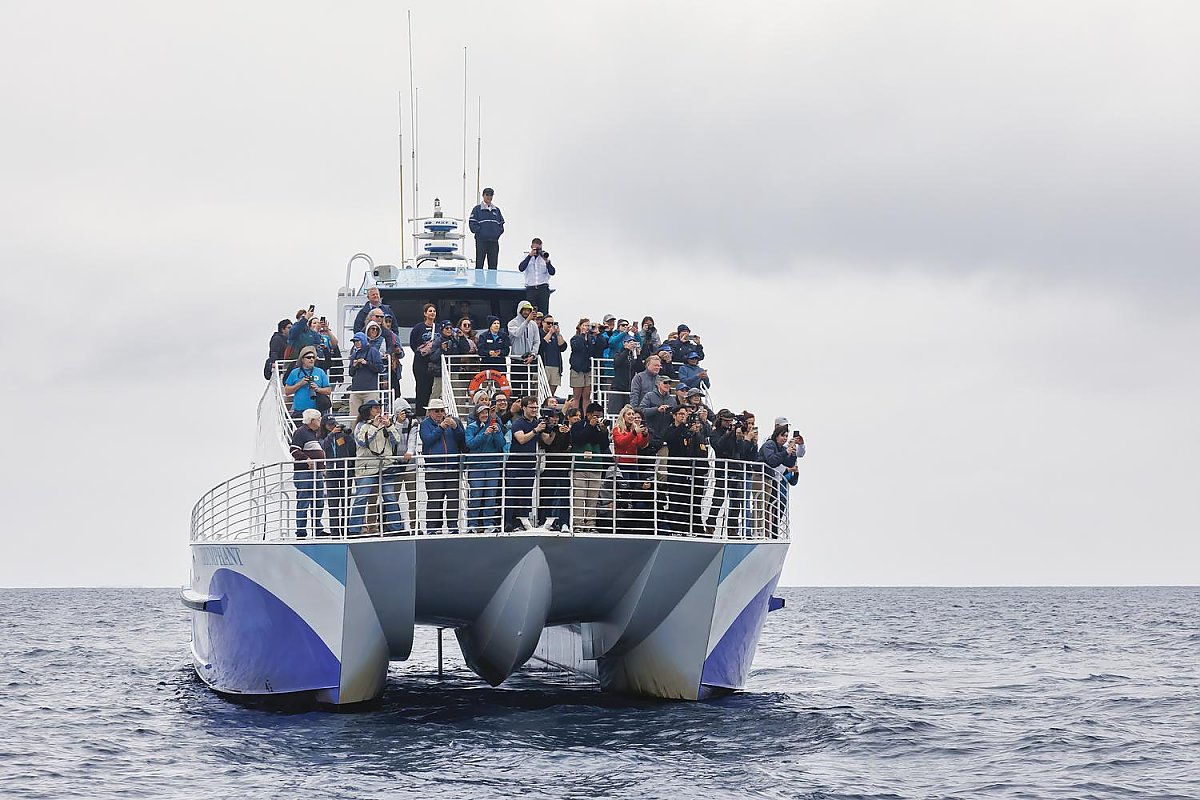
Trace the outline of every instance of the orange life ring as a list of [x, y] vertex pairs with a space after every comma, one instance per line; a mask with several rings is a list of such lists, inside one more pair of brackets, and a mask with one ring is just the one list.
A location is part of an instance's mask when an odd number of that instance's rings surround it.
[[496, 389], [500, 390], [507, 396], [511, 396], [511, 386], [509, 381], [503, 372], [498, 370], [486, 369], [476, 374], [471, 381], [468, 388], [468, 393], [473, 396], [475, 393], [489, 383]]

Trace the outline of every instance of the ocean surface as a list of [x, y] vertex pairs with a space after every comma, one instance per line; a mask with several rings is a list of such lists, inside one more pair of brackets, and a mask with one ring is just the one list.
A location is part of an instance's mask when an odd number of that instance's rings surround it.
[[236, 798], [491, 797], [638, 798], [1200, 798], [1200, 588], [987, 589], [783, 589], [788, 607], [769, 616], [747, 692], [702, 704], [639, 701], [602, 695], [579, 680], [530, 671], [493, 690], [465, 671], [451, 635], [446, 677], [438, 681], [433, 631], [423, 633], [411, 662], [393, 665], [386, 694], [376, 706], [351, 713], [247, 706], [220, 699], [195, 678], [188, 659], [189, 622], [173, 590], [0, 590], [0, 798], [124, 797]]

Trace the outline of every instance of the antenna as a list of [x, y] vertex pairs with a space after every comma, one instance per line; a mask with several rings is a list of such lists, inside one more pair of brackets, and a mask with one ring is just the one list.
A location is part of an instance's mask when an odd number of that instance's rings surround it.
[[481, 106], [481, 96], [477, 96], [477, 164], [476, 187], [476, 196], [479, 197], [481, 192], [481, 132], [482, 121]]
[[464, 89], [463, 104], [463, 176], [462, 199], [462, 220], [467, 220], [467, 202], [468, 140], [468, 108], [467, 85], [467, 48], [464, 47], [464, 58], [463, 81]]
[[398, 91], [398, 131], [399, 153], [399, 181], [400, 215], [401, 228], [400, 233], [400, 266], [403, 270], [405, 263], [405, 254], [406, 222], [404, 212], [403, 159], [404, 161], [403, 140], [403, 97], [402, 92]]
[[413, 199], [414, 214], [420, 214], [417, 194], [418, 186], [417, 141], [416, 93], [413, 83], [412, 27], [411, 22], [411, 9], [407, 11], [408, 33], [408, 50], [410, 97], [410, 123], [413, 142], [411, 155], [413, 163]]

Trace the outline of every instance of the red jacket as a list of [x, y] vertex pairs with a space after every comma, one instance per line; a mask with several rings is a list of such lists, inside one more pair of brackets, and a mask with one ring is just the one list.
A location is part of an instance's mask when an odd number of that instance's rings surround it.
[[636, 459], [628, 456], [637, 456], [639, 450], [649, 444], [649, 434], [645, 431], [639, 433], [625, 432], [615, 426], [612, 435], [613, 447], [618, 463], [636, 463]]

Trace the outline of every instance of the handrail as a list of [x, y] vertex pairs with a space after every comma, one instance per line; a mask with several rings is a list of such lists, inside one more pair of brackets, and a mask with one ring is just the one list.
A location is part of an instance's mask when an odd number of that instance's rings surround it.
[[214, 486], [195, 503], [191, 516], [191, 542], [264, 541], [296, 541], [298, 528], [313, 536], [320, 527], [336, 538], [453, 532], [499, 535], [504, 531], [562, 536], [555, 528], [568, 524], [571, 535], [679, 536], [717, 540], [788, 539], [787, 486], [778, 471], [758, 462], [703, 458], [543, 452], [538, 454], [480, 453], [446, 457], [418, 455], [409, 463], [389, 466], [381, 488], [378, 479], [379, 461], [373, 458], [328, 460], [320, 470], [303, 469], [290, 462], [261, 465]]

